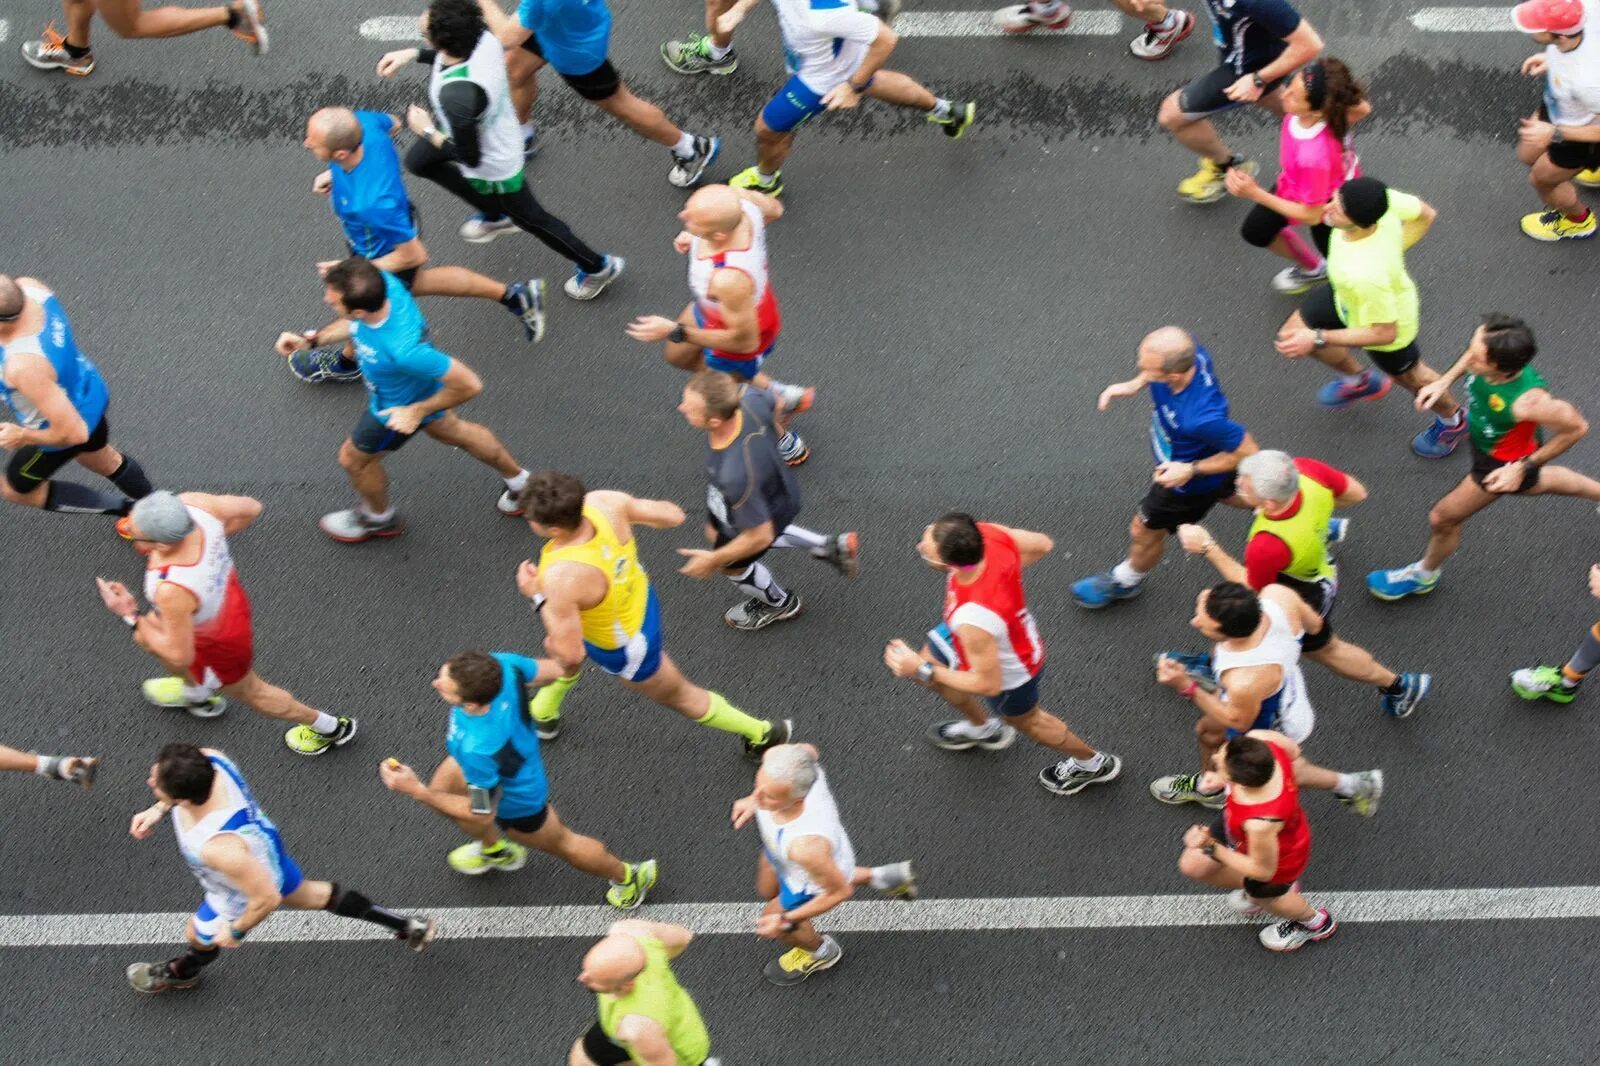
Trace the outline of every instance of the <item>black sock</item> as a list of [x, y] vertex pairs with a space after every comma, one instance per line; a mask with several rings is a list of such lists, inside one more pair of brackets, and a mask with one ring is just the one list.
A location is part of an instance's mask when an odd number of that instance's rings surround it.
[[375, 904], [362, 894], [353, 890], [342, 890], [338, 885], [333, 884], [329, 902], [324, 909], [334, 914], [380, 924], [402, 935], [407, 931], [410, 919]]
[[516, 295], [514, 291], [513, 286], [508, 284], [502, 296], [499, 301], [505, 307], [513, 311], [517, 311], [516, 302]]
[[76, 483], [50, 481], [43, 509], [50, 511], [93, 514], [127, 515], [132, 502], [125, 497], [115, 496], [97, 491]]
[[1397, 676], [1396, 680], [1388, 686], [1380, 686], [1380, 691], [1386, 695], [1399, 695], [1403, 693], [1405, 688], [1403, 677]]
[[238, 27], [241, 20], [239, 12], [237, 9], [230, 5], [228, 9], [228, 19], [226, 25], [229, 30], [234, 29]]
[[139, 463], [132, 457], [124, 452], [121, 464], [107, 479], [131, 499], [141, 499], [155, 491]]
[[169, 976], [180, 979], [188, 979], [197, 976], [202, 968], [214, 961], [221, 954], [217, 947], [202, 950], [190, 946], [184, 955], [168, 961], [167, 968]]
[[83, 46], [76, 46], [64, 40], [63, 46], [68, 55], [74, 59], [80, 59], [90, 54], [90, 49], [87, 45]]
[[1241, 164], [1246, 161], [1243, 156], [1238, 154], [1233, 154], [1227, 161], [1222, 164], [1224, 170], [1228, 169]]

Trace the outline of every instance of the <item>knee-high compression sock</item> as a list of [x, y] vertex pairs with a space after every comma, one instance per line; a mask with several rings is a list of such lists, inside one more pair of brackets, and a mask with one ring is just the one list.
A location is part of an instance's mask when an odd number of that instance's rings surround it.
[[220, 949], [216, 947], [201, 949], [190, 946], [183, 955], [170, 960], [166, 963], [169, 976], [185, 980], [198, 976], [201, 970], [219, 957]]
[[409, 918], [377, 905], [360, 893], [353, 890], [342, 889], [335, 882], [332, 886], [329, 902], [324, 909], [339, 916], [349, 917], [382, 925], [403, 936], [409, 927]]
[[783, 529], [771, 545], [776, 548], [801, 548], [818, 557], [826, 554], [828, 546], [832, 538], [824, 534], [791, 524]]
[[1586, 635], [1583, 642], [1562, 669], [1563, 679], [1575, 686], [1580, 681], [1600, 663], [1600, 623], [1597, 623]]
[[109, 481], [130, 498], [138, 500], [152, 493], [154, 488], [139, 463], [130, 455], [123, 453], [121, 465], [108, 477]]
[[759, 743], [766, 737], [770, 727], [769, 723], [752, 717], [736, 708], [717, 692], [709, 692], [710, 703], [707, 714], [698, 721], [700, 725], [741, 736], [752, 743]]
[[1323, 259], [1292, 226], [1288, 226], [1281, 232], [1284, 242], [1297, 264], [1308, 271], [1317, 271], [1324, 266]]
[[76, 483], [50, 481], [48, 487], [44, 510], [71, 513], [126, 515], [132, 503], [126, 497], [107, 494]]
[[778, 606], [787, 599], [788, 593], [776, 580], [768, 568], [759, 562], [750, 564], [741, 574], [729, 576], [731, 581], [745, 594], [762, 600], [772, 606]]

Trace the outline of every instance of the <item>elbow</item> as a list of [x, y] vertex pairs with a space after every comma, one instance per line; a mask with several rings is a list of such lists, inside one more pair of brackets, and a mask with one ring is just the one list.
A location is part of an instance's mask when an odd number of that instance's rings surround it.
[[1042, 557], [1054, 551], [1055, 545], [1053, 539], [1046, 535], [1041, 535], [1041, 543], [1038, 554]]
[[886, 55], [896, 47], [899, 39], [898, 34], [885, 23], [880, 29], [875, 44], [882, 49], [882, 53]]
[[1572, 426], [1570, 431], [1575, 438], [1580, 438], [1586, 435], [1589, 429], [1589, 424], [1585, 418], [1580, 414], [1575, 414]]
[[1384, 345], [1395, 343], [1398, 336], [1397, 323], [1385, 323], [1372, 327], [1375, 335], [1374, 343]]
[[281, 893], [274, 891], [258, 898], [256, 902], [263, 907], [265, 911], [269, 914], [277, 909], [283, 903], [283, 897]]
[[74, 426], [63, 434], [61, 444], [71, 447], [76, 447], [87, 443], [90, 438], [90, 431], [81, 419], [75, 422]]

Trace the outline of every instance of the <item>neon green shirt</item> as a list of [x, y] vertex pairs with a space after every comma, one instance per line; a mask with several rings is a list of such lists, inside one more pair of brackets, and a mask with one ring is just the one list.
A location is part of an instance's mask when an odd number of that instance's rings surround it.
[[1390, 344], [1369, 346], [1373, 351], [1395, 351], [1412, 343], [1418, 335], [1420, 315], [1418, 291], [1404, 264], [1403, 224], [1421, 216], [1423, 204], [1417, 197], [1390, 189], [1388, 193], [1389, 210], [1378, 221], [1375, 233], [1353, 242], [1340, 229], [1332, 232], [1327, 257], [1329, 279], [1339, 315], [1348, 328], [1365, 328], [1384, 323], [1396, 323], [1397, 339]]
[[617, 1034], [621, 1021], [631, 1015], [638, 1015], [654, 1021], [661, 1026], [680, 1066], [700, 1066], [710, 1053], [709, 1034], [690, 995], [677, 981], [664, 945], [654, 937], [635, 937], [646, 955], [647, 965], [634, 980], [632, 990], [622, 994], [597, 993], [599, 1022], [605, 1035], [620, 1046], [627, 1047]]

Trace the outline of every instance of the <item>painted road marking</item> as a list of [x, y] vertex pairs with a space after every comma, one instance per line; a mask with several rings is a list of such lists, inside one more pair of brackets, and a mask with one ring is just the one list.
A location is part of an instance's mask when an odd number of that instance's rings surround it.
[[[1220, 895], [1189, 895], [1055, 897], [848, 902], [826, 915], [828, 932], [877, 933], [979, 932], [1013, 930], [1111, 929], [1247, 925], [1228, 909]], [[1425, 922], [1600, 919], [1600, 886], [1565, 887], [1319, 892], [1310, 897], [1343, 922]], [[189, 913], [0, 915], [0, 948], [74, 947], [168, 943], [179, 936]], [[439, 921], [441, 939], [534, 939], [599, 937], [619, 913], [605, 906], [523, 906], [421, 909]], [[314, 912], [279, 912], [251, 933], [250, 942], [375, 941], [391, 937], [382, 927]], [[700, 934], [750, 935], [760, 906], [752, 903], [651, 904], [640, 916], [684, 925]]]
[[1434, 7], [1421, 9], [1410, 17], [1410, 21], [1417, 29], [1428, 32], [1469, 33], [1499, 32], [1508, 34], [1517, 32], [1511, 19], [1509, 6], [1491, 8], [1473, 7]]
[[0, 44], [2, 44], [8, 39], [9, 33], [9, 24], [8, 20], [0, 19]]

